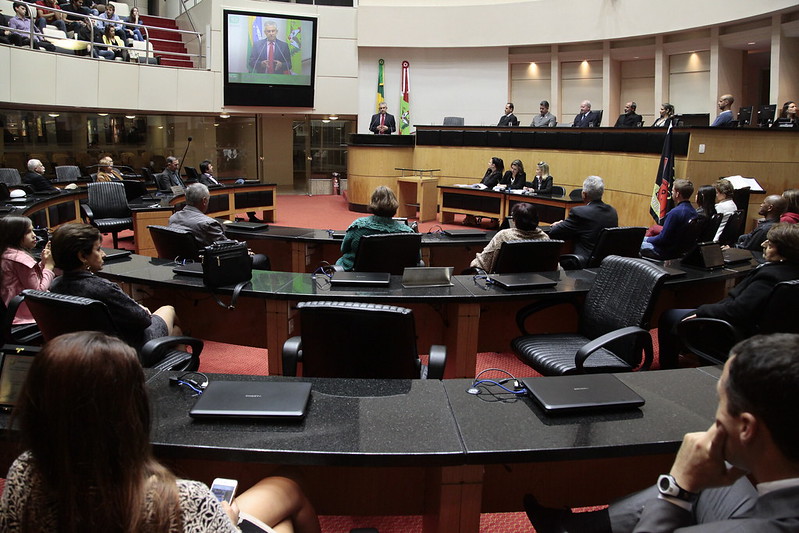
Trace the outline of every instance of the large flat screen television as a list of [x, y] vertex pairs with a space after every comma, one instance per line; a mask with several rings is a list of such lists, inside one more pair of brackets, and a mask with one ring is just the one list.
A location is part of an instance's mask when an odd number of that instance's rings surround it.
[[224, 10], [224, 105], [287, 107], [306, 107], [314, 107], [315, 57], [317, 19], [303, 16]]

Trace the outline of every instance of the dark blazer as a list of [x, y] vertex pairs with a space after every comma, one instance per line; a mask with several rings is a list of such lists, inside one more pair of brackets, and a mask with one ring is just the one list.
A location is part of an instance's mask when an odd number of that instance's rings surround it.
[[552, 226], [549, 235], [551, 239], [574, 240], [574, 253], [579, 256], [583, 265], [587, 262], [596, 243], [600, 231], [605, 228], [618, 226], [618, 216], [615, 208], [599, 200], [595, 200], [586, 205], [572, 208], [568, 218], [556, 225]]
[[552, 190], [553, 184], [553, 176], [548, 176], [542, 179], [539, 185], [539, 178], [535, 175], [532, 182], [528, 182], [525, 186], [532, 188], [536, 193], [541, 194], [550, 194]]
[[203, 173], [198, 176], [198, 182], [205, 185], [209, 187], [218, 187], [223, 185], [215, 179], [212, 175], [207, 173]]
[[170, 192], [172, 186], [180, 186], [185, 188], [185, 184], [180, 176], [178, 172], [170, 172], [165, 169], [162, 173], [156, 176], [156, 180], [158, 185], [158, 189], [161, 191]]
[[490, 189], [498, 185], [502, 176], [499, 171], [492, 171], [489, 167], [480, 183]]
[[500, 185], [507, 185], [509, 189], [522, 189], [525, 185], [526, 172], [519, 172], [516, 177], [516, 179], [513, 179], [512, 170], [507, 170], [499, 182]]
[[679, 533], [779, 533], [799, 530], [799, 486], [775, 490], [757, 498], [753, 509], [731, 519], [696, 525], [691, 512], [662, 499], [650, 499], [646, 504], [634, 532], [641, 533], [672, 531]]
[[739, 237], [735, 247], [745, 249], [756, 251], [762, 251], [762, 244], [766, 239], [769, 229], [780, 220], [763, 220], [757, 224], [756, 228], [750, 233], [744, 234]]
[[749, 273], [737, 286], [730, 290], [727, 297], [716, 303], [703, 305], [696, 309], [696, 315], [700, 317], [721, 319], [729, 322], [738, 329], [747, 332], [747, 336], [752, 333], [752, 327], [757, 324], [758, 318], [762, 315], [769, 297], [775, 285], [782, 281], [799, 279], [799, 264], [787, 261], [767, 263], [759, 266]]
[[598, 117], [598, 113], [594, 111], [589, 111], [586, 115], [576, 114], [572, 127], [581, 127], [579, 128], [588, 127], [595, 122]]
[[393, 115], [386, 113], [385, 120], [385, 124], [389, 129], [387, 133], [380, 133], [377, 129], [380, 124], [380, 113], [372, 115], [370, 123], [369, 130], [376, 134], [390, 134], [396, 131], [396, 125], [395, 118]]
[[628, 114], [621, 114], [618, 118], [616, 122], [614, 127], [633, 128], [637, 127], [642, 120], [642, 116], [635, 113]]
[[497, 125], [498, 127], [507, 126], [511, 126], [516, 127], [519, 125], [519, 121], [515, 115], [511, 113], [511, 114], [507, 115], [503, 115], [500, 119]]
[[[255, 43], [249, 57], [248, 66], [250, 72], [261, 73], [266, 73], [266, 68], [261, 62], [268, 59], [268, 52], [267, 39], [262, 39]], [[280, 71], [276, 70], [275, 74], [289, 74], [291, 65], [291, 54], [287, 43], [276, 38], [273, 59], [283, 63]]]
[[27, 171], [21, 178], [23, 183], [31, 186], [35, 192], [42, 191], [56, 191], [58, 190], [49, 180], [39, 173], [32, 171]]

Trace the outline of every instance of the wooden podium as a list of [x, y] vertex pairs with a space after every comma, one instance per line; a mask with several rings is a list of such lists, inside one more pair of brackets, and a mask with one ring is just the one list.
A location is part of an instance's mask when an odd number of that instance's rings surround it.
[[397, 178], [399, 210], [396, 216], [406, 218], [415, 218], [417, 209], [419, 214], [418, 218], [420, 222], [435, 220], [437, 215], [437, 188], [439, 179], [433, 176], [433, 172], [437, 172], [441, 169], [418, 169], [394, 168], [402, 172], [401, 177]]

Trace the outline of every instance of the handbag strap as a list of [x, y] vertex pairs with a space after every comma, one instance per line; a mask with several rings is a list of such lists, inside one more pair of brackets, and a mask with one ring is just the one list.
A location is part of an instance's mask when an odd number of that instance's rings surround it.
[[217, 304], [226, 309], [231, 310], [235, 309], [236, 303], [239, 296], [242, 290], [246, 285], [250, 284], [250, 280], [244, 280], [246, 281], [239, 282], [234, 288], [230, 304], [228, 305], [224, 304], [219, 298], [212, 290], [211, 293], [215, 300]]

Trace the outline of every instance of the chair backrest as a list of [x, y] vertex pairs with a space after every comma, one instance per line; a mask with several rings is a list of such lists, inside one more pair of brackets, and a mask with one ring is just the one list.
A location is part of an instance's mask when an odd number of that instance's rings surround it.
[[587, 263], [586, 267], [591, 268], [599, 266], [606, 257], [612, 255], [624, 257], [638, 257], [643, 239], [647, 229], [643, 227], [613, 227], [611, 228], [603, 228], [600, 232], [597, 242]]
[[157, 186], [157, 181], [154, 172], [148, 167], [141, 167], [140, 169], [142, 178], [146, 184], [156, 184]]
[[196, 240], [191, 232], [180, 228], [154, 225], [147, 226], [156, 249], [159, 258], [172, 260], [181, 259], [199, 260], [199, 249]]
[[598, 114], [592, 123], [594, 127], [598, 127], [601, 125], [603, 114], [603, 110], [599, 109], [600, 110], [593, 110]]
[[721, 213], [716, 213], [707, 220], [698, 237], [696, 242], [712, 242], [721, 224], [724, 215]]
[[417, 354], [415, 326], [412, 311], [406, 308], [376, 304], [328, 301], [324, 302], [301, 302], [297, 305], [300, 316], [302, 336], [302, 372], [303, 376], [385, 379], [411, 379], [420, 377], [421, 365]]
[[0, 180], [8, 185], [17, 185], [22, 183], [21, 178], [19, 171], [15, 168], [0, 168]]
[[115, 6], [115, 13], [121, 18], [119, 19], [124, 19], [130, 16], [130, 5], [125, 2], [112, 2], [114, 1], [108, 3]]
[[49, 340], [61, 334], [80, 331], [98, 331], [118, 336], [117, 329], [105, 304], [99, 301], [81, 297], [27, 289], [23, 291], [26, 304], [40, 329], [45, 340]]
[[766, 308], [759, 321], [759, 333], [767, 334], [770, 333], [799, 333], [799, 320], [796, 320], [795, 311], [796, 302], [799, 297], [799, 280], [779, 282], [772, 291], [767, 303]]
[[147, 188], [145, 183], [141, 181], [133, 180], [123, 180], [122, 183], [125, 190], [125, 194], [128, 201], [138, 198], [147, 194]]
[[[605, 257], [587, 295], [580, 321], [580, 333], [591, 340], [609, 332], [624, 327], [633, 326], [649, 329], [649, 322], [656, 296], [667, 275], [666, 271], [646, 259], [612, 256]], [[638, 365], [635, 342], [621, 341], [610, 346], [611, 351], [634, 367]]]
[[464, 117], [459, 117], [451, 116], [449, 117], [444, 117], [443, 122], [443, 126], [464, 126]]
[[131, 212], [128, 204], [124, 185], [119, 182], [99, 182], [87, 184], [88, 194], [87, 203], [91, 208], [95, 219], [112, 218], [124, 218], [131, 217]]
[[[683, 256], [689, 251], [694, 248], [697, 243], [702, 241], [698, 240], [703, 233], [709, 221], [706, 216], [700, 215], [690, 220], [684, 228], [681, 236], [682, 240], [677, 248], [674, 249], [674, 258]], [[663, 258], [667, 259], [671, 258]]]
[[729, 215], [729, 217], [718, 239], [718, 243], [722, 245], [731, 245], [735, 243], [740, 235], [743, 233], [744, 219], [744, 214], [742, 210], [737, 210]]
[[564, 187], [563, 186], [553, 185], [551, 189], [551, 193], [549, 193], [553, 196], [565, 196], [566, 192]]
[[199, 174], [195, 167], [186, 166], [182, 167], [184, 168], [187, 178], [191, 181], [197, 181], [199, 178]]
[[582, 198], [582, 188], [576, 188], [569, 193], [569, 198], [572, 200], [581, 200]]
[[495, 263], [493, 267], [493, 273], [513, 273], [553, 271], [558, 269], [558, 261], [564, 241], [560, 240], [520, 240], [503, 242], [501, 246]]
[[55, 182], [65, 182], [74, 181], [80, 178], [81, 174], [80, 170], [78, 166], [70, 165], [64, 165], [60, 166], [55, 166], [55, 171], [56, 177]]
[[393, 233], [391, 234], [377, 234], [362, 236], [359, 242], [353, 269], [359, 272], [386, 272], [396, 275], [401, 275], [406, 267], [414, 267], [419, 265], [421, 242], [421, 234], [415, 233]]

